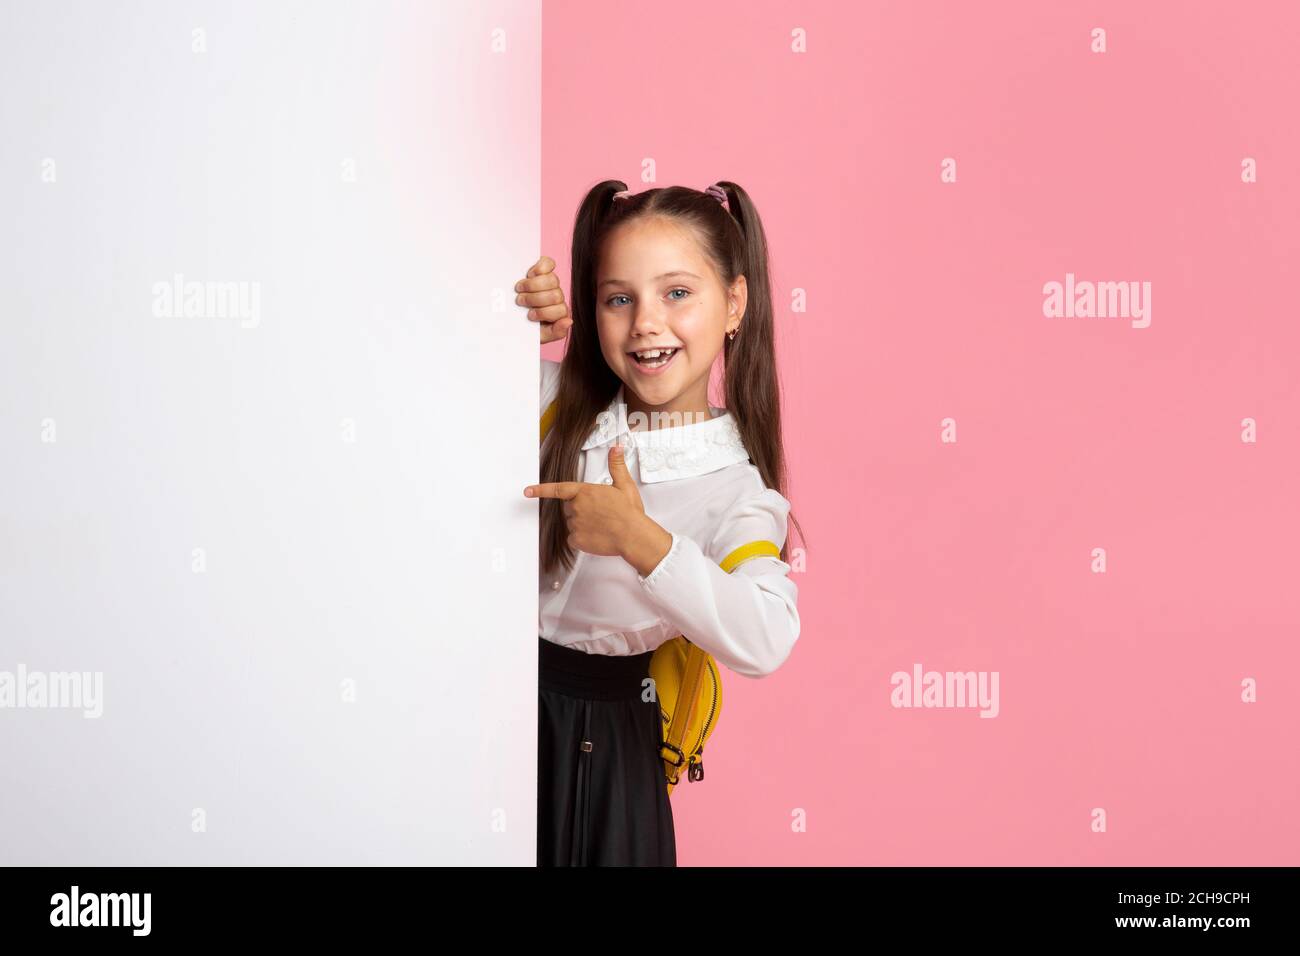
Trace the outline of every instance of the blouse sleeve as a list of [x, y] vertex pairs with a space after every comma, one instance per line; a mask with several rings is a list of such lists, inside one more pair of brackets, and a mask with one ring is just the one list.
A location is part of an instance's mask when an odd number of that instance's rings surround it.
[[[636, 577], [665, 619], [671, 621], [679, 632], [737, 674], [759, 679], [777, 670], [788, 657], [800, 632], [796, 585], [789, 576], [790, 566], [756, 543], [769, 542], [779, 551], [786, 539], [789, 502], [774, 489], [767, 488], [739, 499], [725, 514], [717, 532], [704, 549], [688, 536], [672, 532], [672, 547], [658, 565], [645, 577]], [[740, 561], [728, 572], [721, 563]]]

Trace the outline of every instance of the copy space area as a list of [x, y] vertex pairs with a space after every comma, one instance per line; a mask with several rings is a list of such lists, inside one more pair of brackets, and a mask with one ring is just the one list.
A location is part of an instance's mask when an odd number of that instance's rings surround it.
[[15, 6], [0, 34], [0, 280], [0, 694], [0, 863], [50, 865], [300, 863], [534, 863], [536, 744], [536, 509], [521, 490], [537, 478], [537, 339], [511, 289], [538, 253], [540, 4], [295, 3], [86, 2]]

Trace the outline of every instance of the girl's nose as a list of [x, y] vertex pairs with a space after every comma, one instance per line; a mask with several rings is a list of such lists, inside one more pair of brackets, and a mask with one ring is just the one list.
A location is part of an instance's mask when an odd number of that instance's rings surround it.
[[658, 310], [652, 305], [641, 304], [637, 306], [633, 321], [633, 331], [644, 334], [655, 334], [663, 328], [664, 323]]

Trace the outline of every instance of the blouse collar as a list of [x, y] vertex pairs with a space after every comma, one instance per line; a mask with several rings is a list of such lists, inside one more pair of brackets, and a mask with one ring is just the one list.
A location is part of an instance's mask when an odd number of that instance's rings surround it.
[[694, 477], [710, 473], [750, 459], [732, 413], [710, 405], [711, 419], [663, 428], [631, 430], [628, 425], [625, 386], [621, 385], [605, 411], [598, 416], [597, 423], [582, 447], [584, 451], [613, 444], [618, 436], [623, 436], [627, 454], [625, 460], [630, 472], [646, 483]]

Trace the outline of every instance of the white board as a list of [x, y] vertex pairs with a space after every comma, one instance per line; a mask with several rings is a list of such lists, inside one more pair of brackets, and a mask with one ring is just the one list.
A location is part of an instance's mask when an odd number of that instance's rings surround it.
[[537, 505], [521, 494], [537, 477], [538, 339], [514, 302], [513, 283], [539, 254], [540, 3], [98, 2], [48, 4], [7, 4], [0, 55], [0, 671], [12, 694], [0, 712], [0, 863], [54, 865], [417, 863], [533, 865], [535, 857]]

